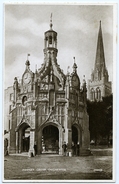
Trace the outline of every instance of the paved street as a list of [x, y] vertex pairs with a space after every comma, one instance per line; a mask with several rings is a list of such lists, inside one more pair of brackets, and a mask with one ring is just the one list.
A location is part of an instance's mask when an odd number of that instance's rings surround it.
[[64, 179], [76, 179], [80, 180], [80, 179], [84, 180], [89, 179], [93, 180], [94, 179], [100, 179], [98, 180], [104, 179], [108, 179], [108, 180], [112, 179], [112, 150], [111, 148], [101, 149], [94, 149], [93, 147], [92, 151], [93, 155], [92, 156], [82, 157], [67, 157], [55, 155], [43, 155], [29, 158], [26, 154], [26, 156], [18, 156], [13, 155], [7, 156], [5, 158], [4, 164], [5, 168], [4, 172], [4, 176], [6, 180], [22, 180], [30, 179], [28, 180], [43, 179], [45, 180], [50, 179], [59, 179], [57, 180]]

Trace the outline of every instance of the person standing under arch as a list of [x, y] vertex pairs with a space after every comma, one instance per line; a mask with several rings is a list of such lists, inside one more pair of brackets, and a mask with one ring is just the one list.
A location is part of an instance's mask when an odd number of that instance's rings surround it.
[[62, 144], [63, 151], [63, 155], [66, 156], [66, 152], [67, 148], [66, 142], [64, 142], [63, 146]]
[[35, 154], [34, 153], [35, 157], [37, 153], [37, 144], [35, 140], [34, 144], [34, 148]]

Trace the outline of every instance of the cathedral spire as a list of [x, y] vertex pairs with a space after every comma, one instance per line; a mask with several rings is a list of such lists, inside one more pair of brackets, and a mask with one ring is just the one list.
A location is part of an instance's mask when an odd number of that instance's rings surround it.
[[99, 31], [98, 35], [97, 48], [96, 52], [95, 67], [95, 72], [96, 70], [101, 71], [104, 66], [104, 70], [105, 68], [105, 58], [104, 53], [103, 40], [102, 31], [101, 24], [101, 20], [100, 22]]

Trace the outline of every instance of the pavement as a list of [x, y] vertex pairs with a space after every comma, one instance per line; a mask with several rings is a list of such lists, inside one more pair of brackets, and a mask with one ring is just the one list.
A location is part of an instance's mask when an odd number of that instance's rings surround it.
[[95, 147], [91, 149], [93, 155], [89, 156], [81, 156], [77, 157], [75, 156], [73, 157], [61, 156], [53, 154], [42, 154], [42, 155], [29, 158], [27, 153], [7, 156], [4, 159], [4, 177], [5, 181], [10, 180], [63, 180], [112, 180], [113, 177], [112, 170], [113, 165], [112, 160], [112, 148], [95, 148]]

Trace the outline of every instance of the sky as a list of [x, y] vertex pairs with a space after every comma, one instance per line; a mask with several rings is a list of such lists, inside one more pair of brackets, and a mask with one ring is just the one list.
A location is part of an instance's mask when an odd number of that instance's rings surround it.
[[84, 74], [87, 82], [90, 78], [91, 72], [94, 67], [99, 27], [99, 23], [101, 19], [104, 49], [106, 65], [108, 70], [109, 76], [109, 80], [113, 80], [113, 6], [111, 5], [57, 5], [25, 4], [6, 4], [4, 10], [4, 62], [4, 73], [5, 81], [4, 88], [13, 85], [14, 77], [18, 77], [18, 80], [20, 80], [25, 70], [25, 63], [27, 59], [27, 54], [30, 54], [29, 60], [30, 62], [30, 68], [34, 73], [37, 64], [37, 69], [41, 67], [41, 65], [44, 61], [44, 55], [43, 51], [44, 47], [44, 32], [49, 31], [50, 18], [51, 12], [52, 14], [53, 30], [57, 32], [58, 34], [57, 38], [58, 42], [57, 46], [58, 50], [57, 62], [66, 75], [68, 66], [70, 66], [69, 72], [72, 72], [72, 67], [74, 62], [73, 57], [75, 57], [75, 61], [78, 67], [77, 71], [82, 84]]

